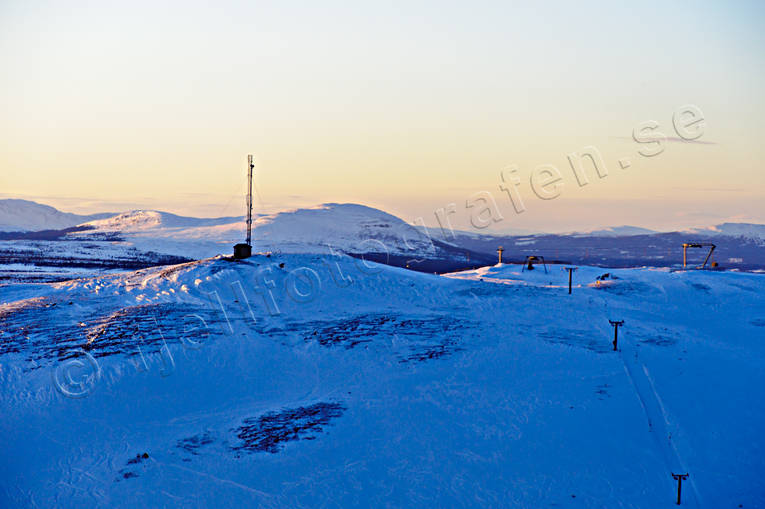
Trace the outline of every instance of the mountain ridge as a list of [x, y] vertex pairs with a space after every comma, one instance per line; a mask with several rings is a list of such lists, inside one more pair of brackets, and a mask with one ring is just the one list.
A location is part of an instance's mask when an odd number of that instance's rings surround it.
[[84, 215], [60, 211], [54, 207], [29, 200], [17, 199], [1, 199], [0, 204], [0, 231], [35, 231], [63, 229], [73, 227], [86, 222], [106, 218], [115, 214], [108, 212]]
[[[154, 209], [137, 209], [121, 212], [108, 212], [89, 214], [80, 214], [64, 212], [52, 206], [29, 200], [19, 199], [0, 199], [0, 231], [34, 231], [64, 229], [82, 225], [92, 226], [98, 229], [139, 230], [151, 228], [191, 228], [207, 226], [219, 226], [243, 221], [244, 216], [201, 217], [181, 215]], [[674, 232], [703, 235], [748, 236], [765, 240], [765, 224], [746, 222], [724, 222], [719, 224], [703, 227], [691, 227], [664, 232], [642, 227], [627, 225], [611, 226], [560, 233], [518, 229], [519, 230], [477, 232], [454, 230], [455, 235], [505, 237], [516, 236], [565, 235], [606, 236], [614, 237], [668, 233]], [[435, 227], [424, 228], [413, 225], [383, 210], [361, 204], [349, 203], [328, 202], [308, 207], [292, 208], [270, 214], [255, 214], [253, 222], [263, 225], [272, 221], [266, 218], [281, 218], [303, 214], [314, 217], [319, 210], [340, 209], [358, 214], [363, 210], [370, 216], [377, 215], [390, 221], [403, 223], [430, 237], [443, 241], [443, 232]]]

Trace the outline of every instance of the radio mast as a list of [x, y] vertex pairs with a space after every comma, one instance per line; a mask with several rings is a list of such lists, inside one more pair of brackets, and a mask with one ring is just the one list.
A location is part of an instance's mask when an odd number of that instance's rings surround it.
[[251, 246], [252, 213], [253, 199], [252, 193], [253, 175], [254, 164], [253, 161], [253, 155], [249, 154], [248, 157], [248, 184], [247, 207], [247, 229], [246, 244]]
[[248, 181], [247, 204], [247, 212], [246, 225], [247, 229], [246, 236], [246, 241], [243, 245], [242, 243], [234, 245], [234, 259], [243, 259], [251, 257], [252, 253], [252, 214], [253, 198], [252, 193], [254, 164], [253, 159], [253, 155], [249, 154], [248, 157]]

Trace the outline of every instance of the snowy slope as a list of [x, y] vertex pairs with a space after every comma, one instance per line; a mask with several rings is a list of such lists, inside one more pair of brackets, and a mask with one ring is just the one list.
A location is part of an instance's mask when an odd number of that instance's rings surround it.
[[85, 222], [110, 216], [112, 213], [104, 213], [89, 215], [81, 215], [62, 212], [52, 207], [31, 201], [18, 199], [0, 199], [0, 231], [36, 231], [68, 228]]
[[145, 251], [156, 251], [170, 255], [202, 258], [230, 252], [234, 243], [241, 242], [244, 236], [243, 217], [197, 218], [180, 216], [165, 212], [149, 210], [135, 210], [107, 218], [82, 224], [93, 229], [80, 236], [86, 237], [93, 234], [101, 234], [118, 233], [126, 246]]
[[722, 224], [706, 228], [697, 228], [689, 230], [688, 233], [707, 237], [721, 235], [740, 237], [757, 240], [765, 244], [765, 225], [761, 224], [743, 223], [724, 223]]
[[[361, 205], [328, 203], [309, 208], [291, 210], [255, 218], [253, 225], [253, 245], [260, 251], [305, 252], [328, 253], [332, 250], [356, 253], [374, 252], [434, 254], [436, 249], [425, 234], [400, 219], [377, 209]], [[242, 218], [197, 219], [180, 217], [157, 211], [133, 211], [115, 217], [85, 224], [101, 232], [121, 232], [132, 244], [168, 250], [189, 249], [199, 258], [223, 253], [229, 254], [234, 243], [244, 241], [244, 226]]]
[[199, 227], [224, 225], [243, 221], [243, 217], [200, 218], [181, 216], [165, 212], [149, 210], [135, 210], [94, 221], [85, 222], [84, 225], [93, 227], [98, 230], [118, 231], [123, 232]]
[[615, 237], [639, 235], [646, 235], [656, 233], [656, 231], [645, 228], [626, 225], [621, 226], [610, 227], [582, 232], [576, 232], [572, 234], [574, 235], [603, 236], [611, 237]]
[[[765, 278], [754, 274], [581, 267], [575, 274], [573, 296], [565, 294], [566, 274], [559, 265], [529, 272], [508, 264], [438, 277], [336, 256], [284, 253], [237, 262], [217, 259], [48, 285], [8, 285], [0, 292], [0, 407], [4, 454], [0, 464], [0, 506], [221, 507], [625, 507], [674, 508], [675, 487], [669, 472], [687, 471], [692, 475], [683, 492], [685, 507], [764, 507], [765, 404]], [[625, 320], [617, 352], [612, 351], [609, 319]]]
[[278, 249], [284, 252], [304, 252], [306, 246], [319, 252], [328, 252], [330, 247], [336, 250], [359, 253], [382, 250], [403, 254], [415, 252], [422, 254], [435, 254], [435, 249], [428, 237], [415, 228], [397, 217], [377, 209], [357, 204], [346, 204], [328, 203], [309, 208], [293, 210], [259, 218], [254, 223], [253, 235], [257, 244], [272, 250]]

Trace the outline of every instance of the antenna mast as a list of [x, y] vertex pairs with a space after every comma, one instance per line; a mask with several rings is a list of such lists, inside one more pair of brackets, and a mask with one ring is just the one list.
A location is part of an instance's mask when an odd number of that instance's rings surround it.
[[249, 154], [248, 157], [248, 184], [247, 207], [247, 229], [246, 244], [251, 246], [252, 213], [253, 199], [252, 193], [253, 173], [254, 166], [253, 159], [253, 155]]
[[247, 215], [246, 224], [247, 228], [246, 243], [239, 243], [234, 246], [234, 259], [245, 259], [252, 256], [251, 234], [252, 226], [252, 207], [253, 203], [252, 188], [254, 164], [252, 155], [248, 155], [248, 182], [247, 205]]

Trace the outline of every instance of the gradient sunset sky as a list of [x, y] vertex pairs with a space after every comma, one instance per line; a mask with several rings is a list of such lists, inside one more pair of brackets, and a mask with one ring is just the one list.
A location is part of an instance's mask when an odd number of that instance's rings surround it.
[[[242, 214], [246, 154], [256, 154], [257, 213], [327, 202], [358, 202], [383, 209], [411, 222], [419, 217], [434, 226], [434, 210], [455, 203], [454, 225], [469, 228], [466, 200], [475, 192], [490, 191], [504, 219], [491, 227], [559, 231], [625, 224], [664, 229], [732, 221], [765, 222], [765, 8], [763, 2], [526, 2], [196, 2], [28, 1], [0, 1], [0, 196], [36, 200], [72, 212], [117, 211], [145, 207], [204, 217]], [[580, 188], [565, 156], [590, 145], [602, 152], [609, 174]], [[542, 201], [531, 189], [529, 179], [535, 166], [553, 164], [564, 176], [559, 197]], [[690, 103], [704, 112], [703, 135], [693, 142], [682, 141], [672, 127], [673, 112]], [[651, 158], [639, 155], [632, 129], [651, 119], [668, 138], [662, 153]], [[501, 170], [515, 164], [526, 211], [516, 214], [507, 194], [499, 189]], [[625, 170], [617, 162], [624, 157], [631, 163]]]

